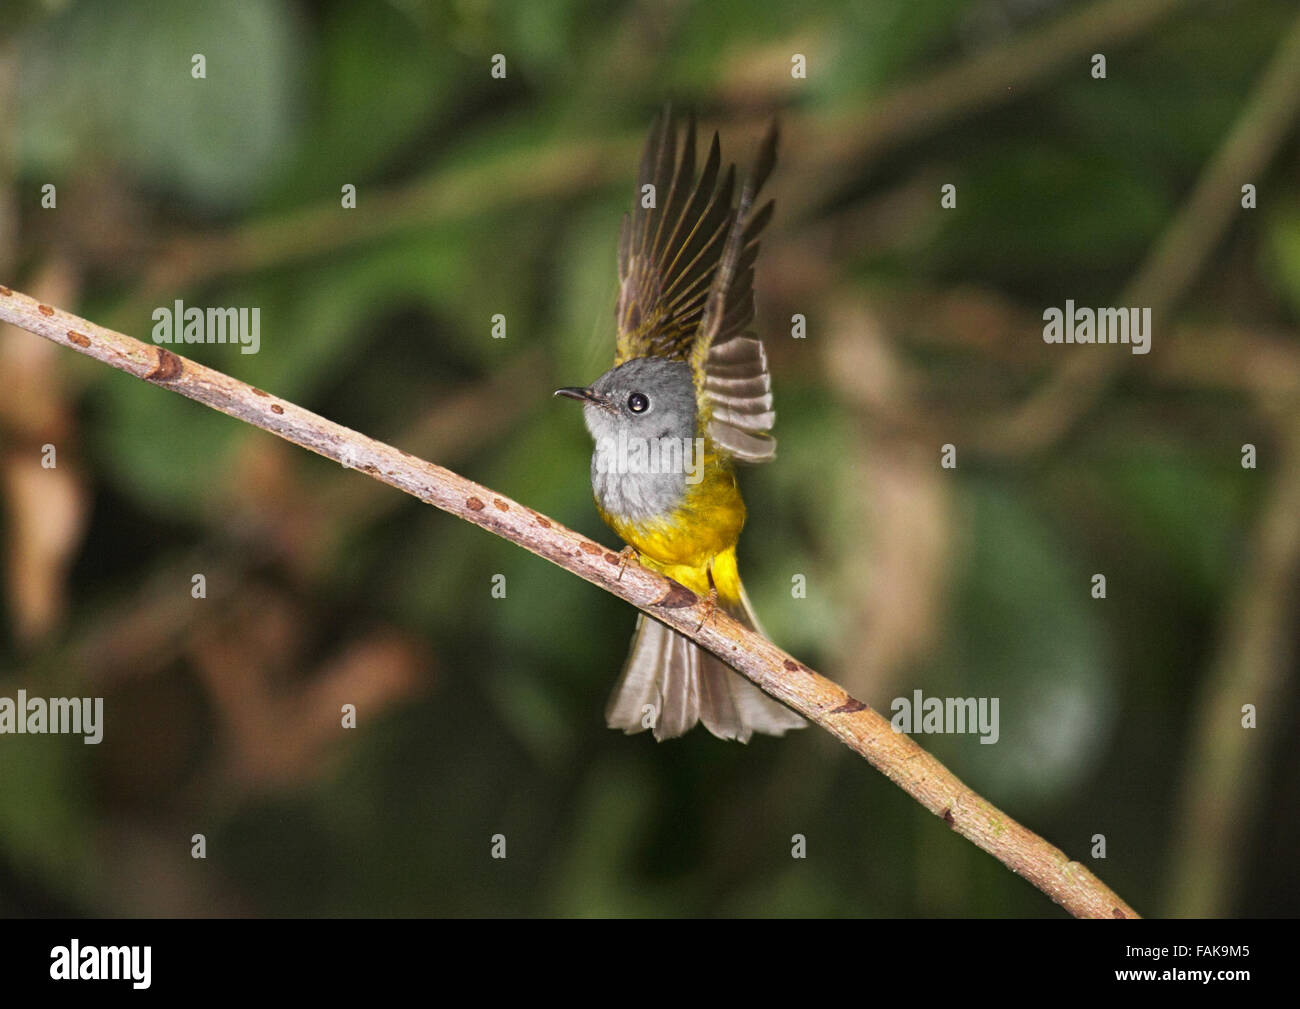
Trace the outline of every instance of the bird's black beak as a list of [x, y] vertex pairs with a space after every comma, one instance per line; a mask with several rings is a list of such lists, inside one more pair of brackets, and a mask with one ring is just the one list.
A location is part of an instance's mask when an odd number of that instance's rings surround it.
[[555, 390], [554, 396], [563, 397], [594, 404], [608, 410], [612, 410], [612, 405], [607, 397], [593, 391], [589, 388], [575, 387], [565, 387]]

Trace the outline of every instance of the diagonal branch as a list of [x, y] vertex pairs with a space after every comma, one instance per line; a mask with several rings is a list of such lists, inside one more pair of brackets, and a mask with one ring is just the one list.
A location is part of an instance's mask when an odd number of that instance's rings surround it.
[[909, 737], [894, 731], [886, 718], [719, 610], [708, 619], [703, 601], [681, 585], [636, 564], [620, 569], [620, 555], [540, 514], [462, 476], [342, 426], [158, 346], [149, 345], [47, 305], [0, 285], [0, 319], [154, 384], [159, 385], [370, 476], [519, 545], [638, 607], [726, 660], [765, 691], [835, 736], [950, 826], [1078, 917], [1138, 917], [1134, 911], [1085, 867], [984, 800]]

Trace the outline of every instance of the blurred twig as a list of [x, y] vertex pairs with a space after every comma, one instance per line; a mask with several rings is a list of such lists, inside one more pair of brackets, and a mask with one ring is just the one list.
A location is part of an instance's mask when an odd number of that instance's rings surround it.
[[[893, 146], [939, 129], [964, 112], [1020, 98], [1020, 90], [1036, 84], [1070, 60], [1079, 60], [1079, 73], [1086, 73], [1086, 57], [1105, 46], [1122, 44], [1142, 34], [1181, 7], [1188, 6], [1188, 0], [1101, 0], [940, 70], [928, 78], [900, 87], [873, 104], [866, 118], [855, 108], [810, 125], [807, 149], [819, 154], [823, 164], [856, 168]], [[801, 134], [792, 134], [792, 142], [799, 144]]]
[[[901, 669], [925, 656], [941, 637], [943, 603], [954, 549], [952, 484], [933, 463], [933, 448], [912, 437], [910, 431], [892, 432], [887, 425], [855, 424], [858, 431], [844, 475], [850, 500], [861, 502], [866, 517], [849, 543], [840, 546], [846, 600], [856, 601], [839, 654], [843, 678], [851, 685], [882, 692]], [[911, 400], [912, 383], [867, 298], [847, 292], [836, 297], [827, 310], [826, 373], [828, 383], [848, 409], [860, 418], [873, 406], [924, 414]]]
[[[1221, 385], [1243, 385], [1266, 396], [1280, 382], [1294, 389], [1294, 354], [1284, 345], [1251, 347], [1269, 352], [1266, 358], [1252, 358], [1238, 339], [1229, 346], [1211, 347], [1200, 341], [1189, 354], [1184, 332], [1174, 330], [1171, 315], [1178, 302], [1187, 295], [1206, 259], [1241, 211], [1241, 186], [1250, 181], [1258, 187], [1268, 162], [1288, 134], [1300, 110], [1300, 20], [1296, 19], [1219, 150], [1207, 165], [1186, 202], [1152, 248], [1115, 304], [1150, 308], [1157, 333], [1150, 360], [1158, 373]], [[892, 423], [928, 443], [947, 440], [953, 430], [964, 430], [963, 445], [985, 457], [1017, 457], [1040, 452], [1059, 441], [1094, 404], [1134, 355], [1078, 347], [1022, 401], [992, 415], [966, 416], [932, 402], [919, 409], [915, 402], [869, 404], [877, 419]], [[824, 286], [825, 267], [841, 253], [840, 230], [859, 228], [902, 207], [906, 221], [916, 222], [912, 182], [847, 216], [839, 213], [834, 224], [810, 227], [783, 257], [777, 280], [792, 298], [808, 280]], [[1002, 349], [1015, 350], [1010, 363], [1037, 362], [1043, 358], [1027, 350], [1024, 341], [1050, 352], [1033, 334], [1041, 334], [1041, 316], [1015, 319], [997, 304], [986, 306], [1002, 316], [990, 327], [996, 334], [981, 349], [992, 356]], [[971, 328], [972, 299], [959, 290], [950, 296], [961, 300], [962, 326]], [[934, 313], [934, 292], [921, 292], [913, 311]], [[879, 127], [887, 139], [896, 137], [901, 125]], [[1219, 371], [1224, 362], [1235, 367]]]
[[[962, 354], [973, 365], [1014, 385], [1023, 384], [1046, 369], [1057, 351], [1041, 341], [1042, 317], [995, 291], [972, 285], [950, 288], [919, 286], [902, 292], [873, 290], [867, 297], [851, 284], [836, 296], [865, 312], [868, 301], [875, 327], [883, 329], [888, 347]], [[1241, 395], [1268, 414], [1270, 404], [1300, 397], [1300, 352], [1295, 333], [1285, 327], [1252, 326], [1229, 322], [1180, 321], [1166, 330], [1168, 339], [1154, 344], [1146, 366], [1132, 376], [1134, 381], [1155, 387], [1223, 391]], [[890, 369], [891, 383], [887, 396], [880, 376], [827, 372], [833, 380], [855, 386], [847, 399], [866, 410], [876, 422], [905, 431], [912, 440], [928, 446], [938, 437], [969, 426], [964, 418], [934, 417], [937, 405], [947, 399], [952, 386], [935, 387], [921, 367], [909, 364], [901, 351], [873, 367]]]
[[[16, 262], [18, 249], [18, 220], [15, 181], [17, 174], [17, 130], [7, 127], [0, 130], [0, 274], [10, 275]], [[2, 38], [0, 42], [0, 108], [12, 109], [17, 107], [17, 69], [16, 46], [12, 38]]]
[[148, 345], [0, 286], [0, 318], [132, 375], [164, 387], [368, 475], [517, 544], [629, 602], [717, 654], [774, 697], [810, 719], [858, 753], [934, 814], [1078, 917], [1137, 917], [1134, 911], [1087, 869], [983, 799], [910, 738], [893, 730], [888, 720], [769, 642], [671, 580], [638, 565], [620, 565], [620, 555], [542, 515], [442, 467], [421, 460], [157, 346]]
[[[1190, 740], [1191, 752], [1183, 782], [1171, 880], [1166, 902], [1173, 917], [1213, 918], [1232, 913], [1227, 903], [1235, 892], [1242, 851], [1260, 781], [1260, 767], [1277, 732], [1284, 731], [1278, 717], [1282, 709], [1285, 677], [1294, 649], [1293, 631], [1297, 588], [1300, 584], [1300, 414], [1293, 412], [1286, 418], [1276, 476], [1254, 535], [1250, 556], [1228, 607], [1223, 642], [1198, 699]], [[1248, 703], [1257, 710], [1257, 728], [1244, 728], [1242, 707]]]
[[460, 219], [504, 206], [533, 203], [565, 193], [580, 192], [613, 179], [611, 166], [626, 164], [642, 141], [630, 133], [617, 139], [558, 144], [542, 150], [512, 151], [469, 165], [439, 170], [400, 186], [363, 192], [354, 211], [341, 211], [338, 197], [217, 233], [177, 236], [159, 246], [128, 301], [114, 311], [115, 318], [131, 319], [176, 291], [218, 278], [250, 273], [327, 255], [336, 251]]
[[[1115, 304], [1151, 308], [1153, 329], [1168, 338], [1171, 309], [1186, 295], [1207, 257], [1241, 210], [1242, 184], [1258, 184], [1274, 152], [1288, 134], [1300, 110], [1300, 16], [1293, 23], [1222, 146], [1207, 165], [1186, 203], [1168, 226]], [[1131, 358], [1130, 354], [1093, 352], [1078, 347], [1062, 366], [1023, 402], [1004, 415], [993, 417], [980, 424], [973, 439], [979, 451], [991, 455], [1021, 455], [1037, 452], [1057, 442], [1087, 412]]]
[[[34, 345], [23, 333], [0, 324], [0, 387], [7, 389], [0, 402], [0, 527], [5, 530], [3, 545], [3, 579], [8, 613], [16, 640], [27, 649], [48, 636], [62, 621], [66, 607], [68, 578], [88, 522], [89, 496], [79, 455], [80, 432], [63, 370], [52, 367], [49, 345]], [[77, 301], [81, 282], [72, 259], [56, 253], [30, 271], [31, 286], [44, 298]], [[56, 465], [49, 467], [45, 452], [57, 448]]]
[[[158, 247], [128, 303], [115, 310], [112, 317], [126, 326], [178, 291], [213, 279], [281, 266], [508, 205], [534, 202], [607, 184], [622, 178], [622, 167], [638, 150], [644, 138], [639, 130], [611, 138], [576, 141], [568, 138], [527, 150], [511, 150], [451, 169], [441, 168], [402, 185], [365, 191], [355, 211], [341, 213], [337, 197], [218, 233], [175, 236]], [[888, 92], [864, 118], [859, 109], [787, 122], [788, 143], [806, 152], [801, 171], [824, 174], [828, 169], [859, 172], [863, 161], [942, 127], [964, 111], [1015, 99], [1070, 60], [1138, 37], [1189, 0], [1101, 0], [1093, 5]], [[824, 186], [808, 187], [787, 184], [782, 200], [798, 210], [802, 192], [824, 194]], [[739, 117], [765, 123], [769, 112]]]

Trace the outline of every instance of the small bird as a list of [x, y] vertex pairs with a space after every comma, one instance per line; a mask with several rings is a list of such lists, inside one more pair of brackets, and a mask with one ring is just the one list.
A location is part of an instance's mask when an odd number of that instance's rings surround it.
[[[582, 401], [585, 423], [596, 442], [590, 471], [598, 514], [632, 548], [624, 556], [670, 577], [750, 627], [759, 627], [737, 572], [736, 545], [747, 515], [735, 475], [735, 462], [760, 463], [774, 458], [771, 382], [763, 344], [748, 328], [754, 317], [753, 279], [761, 232], [773, 213], [772, 200], [753, 213], [752, 206], [775, 163], [778, 133], [774, 122], [762, 141], [755, 165], [735, 205], [735, 165], [721, 173], [718, 134], [697, 177], [694, 119], [689, 121], [678, 153], [678, 126], [667, 108], [653, 125], [641, 162], [635, 211], [623, 220], [618, 249], [619, 280], [615, 366], [589, 386], [558, 389], [556, 395]], [[756, 732], [780, 736], [807, 723], [711, 654], [655, 619], [640, 614], [627, 662], [605, 712], [608, 726], [633, 734], [651, 727], [657, 740], [680, 736], [701, 721], [714, 736], [746, 742]]]

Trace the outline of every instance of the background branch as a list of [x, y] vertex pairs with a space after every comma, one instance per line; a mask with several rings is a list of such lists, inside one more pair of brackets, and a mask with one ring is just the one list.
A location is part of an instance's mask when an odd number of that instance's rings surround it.
[[[1243, 184], [1260, 185], [1261, 178], [1277, 149], [1291, 132], [1300, 108], [1300, 20], [1297, 16], [1220, 148], [1204, 169], [1188, 199], [1158, 239], [1115, 304], [1150, 308], [1153, 328], [1163, 333], [1170, 328], [1172, 312], [1189, 290], [1213, 249], [1240, 216]], [[1026, 399], [1003, 416], [994, 416], [983, 423], [975, 438], [980, 450], [995, 456], [1033, 454], [1059, 441], [1096, 403], [1121, 371], [1132, 365], [1133, 356], [1128, 354], [1074, 354]]]
[[[148, 251], [150, 264], [131, 286], [132, 296], [114, 308], [106, 321], [127, 327], [171, 294], [214, 281], [318, 258], [401, 234], [415, 232], [492, 210], [559, 200], [593, 187], [611, 185], [622, 178], [622, 167], [638, 154], [644, 138], [641, 130], [581, 141], [556, 140], [522, 152], [510, 149], [466, 165], [444, 166], [400, 186], [378, 187], [366, 196], [364, 214], [344, 222], [338, 216], [338, 195], [223, 230], [172, 235]], [[1135, 40], [1190, 4], [1187, 0], [1102, 0], [893, 89], [873, 104], [872, 114], [864, 117], [857, 107], [819, 115], [791, 113], [784, 125], [790, 145], [806, 153], [803, 164], [788, 167], [782, 197], [785, 212], [799, 218], [825, 197], [824, 186], [803, 184], [831, 170], [837, 179], [901, 146], [937, 132], [965, 113], [992, 108], [1033, 92], [1073, 60], [1083, 61], [1102, 46], [1122, 46]], [[757, 133], [766, 125], [771, 111], [765, 107], [760, 114], [733, 115], [731, 123]], [[752, 102], [752, 86], [742, 90]]]
[[1300, 575], [1300, 417], [1293, 411], [1282, 418], [1284, 426], [1278, 466], [1239, 581], [1230, 599], [1228, 618], [1207, 681], [1200, 686], [1189, 749], [1188, 768], [1179, 799], [1175, 856], [1164, 904], [1172, 917], [1212, 918], [1230, 915], [1242, 864], [1247, 859], [1244, 843], [1256, 819], [1266, 756], [1278, 734], [1287, 730], [1278, 718], [1260, 718], [1258, 730], [1242, 728], [1242, 705], [1249, 703], [1259, 712], [1284, 710], [1287, 678], [1295, 648], [1291, 627]]
[[753, 682], [839, 739], [952, 828], [1079, 917], [1137, 917], [1135, 912], [1086, 868], [982, 798], [908, 736], [894, 732], [887, 719], [766, 640], [717, 610], [708, 621], [700, 599], [680, 585], [636, 564], [620, 570], [617, 553], [512, 500], [455, 473], [349, 429], [158, 346], [152, 346], [50, 306], [0, 284], [0, 319], [260, 428], [403, 491], [527, 549], [638, 607], [724, 658]]

